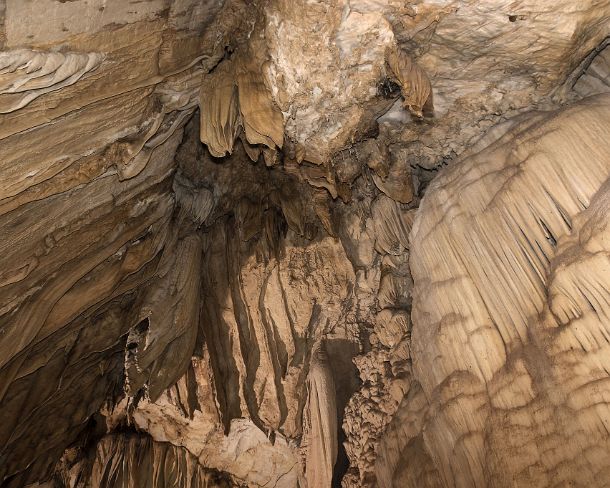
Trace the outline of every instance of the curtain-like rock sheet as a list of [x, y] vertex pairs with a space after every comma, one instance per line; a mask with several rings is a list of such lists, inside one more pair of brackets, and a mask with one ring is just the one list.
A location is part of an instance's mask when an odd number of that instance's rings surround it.
[[270, 148], [282, 148], [284, 135], [284, 123], [282, 114], [273, 102], [269, 88], [265, 84], [261, 69], [255, 64], [238, 70], [237, 77], [237, 84], [239, 95], [240, 110], [243, 120], [245, 136], [250, 145], [264, 145]]
[[[523, 119], [488, 147], [468, 156], [434, 180], [423, 200], [411, 234], [411, 265], [414, 277], [412, 350], [414, 371], [429, 403], [422, 441], [445, 486], [554, 486], [560, 482], [578, 486], [602, 486], [610, 482], [610, 462], [605, 454], [609, 449], [610, 389], [608, 316], [610, 309], [609, 187], [610, 163], [610, 95], [588, 98], [566, 109]], [[417, 479], [406, 486], [420, 486]]]
[[198, 463], [196, 457], [184, 448], [165, 443], [156, 442], [147, 435], [127, 434], [106, 436], [99, 441], [91, 459], [82, 462], [71, 470], [64, 484], [78, 488], [228, 488], [234, 485], [230, 479], [211, 470], [207, 470]]
[[37, 51], [25, 49], [18, 49], [0, 53], [0, 113], [6, 113], [20, 109], [38, 97], [48, 92], [57, 90], [75, 83], [89, 72], [97, 68], [103, 60], [104, 56], [100, 53], [66, 53]]
[[240, 120], [238, 94], [234, 79], [234, 74], [227, 64], [222, 64], [214, 75], [209, 77], [202, 83], [200, 95], [200, 139], [206, 144], [211, 154], [216, 157], [221, 157], [233, 151], [233, 146], [241, 125]]
[[[270, 167], [274, 164], [272, 155], [276, 148], [282, 148], [284, 135], [284, 123], [282, 114], [273, 101], [269, 89], [264, 83], [260, 63], [256, 63], [256, 54], [250, 54], [255, 61], [245, 62], [244, 57], [222, 63], [211, 75], [205, 78], [200, 91], [200, 138], [207, 146], [213, 156], [220, 157], [231, 154], [238, 135], [243, 130], [243, 142], [250, 157], [256, 162], [262, 148], [265, 155], [265, 160]], [[264, 152], [271, 149], [272, 153]]]
[[135, 326], [127, 339], [126, 366], [126, 384], [129, 394], [135, 396], [139, 389], [144, 388], [148, 396], [154, 400], [167, 388], [177, 381], [179, 377], [187, 368], [190, 363], [199, 327], [202, 244], [199, 236], [191, 234], [168, 246], [160, 261], [156, 275], [147, 290], [143, 291], [137, 303], [138, 312], [135, 316], [133, 324], [145, 323], [142, 331]]
[[400, 86], [404, 100], [404, 105], [411, 113], [417, 117], [423, 117], [424, 107], [431, 109], [432, 86], [426, 72], [419, 66], [415, 62], [408, 54], [398, 49], [389, 49], [387, 56], [387, 61], [391, 72], [398, 82]]

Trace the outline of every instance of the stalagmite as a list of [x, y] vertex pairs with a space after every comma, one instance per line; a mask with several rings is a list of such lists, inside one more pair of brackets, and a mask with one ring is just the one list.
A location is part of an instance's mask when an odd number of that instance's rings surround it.
[[610, 219], [610, 2], [606, 0], [417, 0], [0, 0], [0, 488], [186, 487], [309, 488], [595, 487], [610, 485], [609, 333]]
[[335, 395], [335, 386], [329, 364], [329, 358], [323, 342], [319, 341], [313, 346], [309, 371], [307, 378], [307, 402], [305, 408], [306, 417], [304, 431], [304, 437], [307, 449], [306, 466], [307, 487], [316, 487], [331, 486], [333, 471], [337, 455], [337, 415]]

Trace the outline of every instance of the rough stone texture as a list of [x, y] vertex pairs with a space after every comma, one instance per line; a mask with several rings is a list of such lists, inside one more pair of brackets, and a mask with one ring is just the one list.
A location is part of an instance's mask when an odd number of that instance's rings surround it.
[[488, 147], [468, 157], [436, 178], [424, 199], [412, 233], [411, 265], [415, 282], [411, 346], [414, 374], [429, 402], [422, 438], [445, 486], [549, 486], [560, 481], [575, 486], [602, 486], [609, 483], [607, 462], [593, 453], [607, 450], [609, 440], [605, 425], [608, 410], [604, 390], [609, 378], [603, 359], [607, 345], [605, 320], [610, 294], [610, 275], [608, 265], [608, 177], [610, 173], [610, 148], [607, 136], [610, 119], [610, 96], [590, 98], [562, 112], [529, 116]]
[[90, 487], [120, 487], [145, 486], [159, 488], [173, 487], [178, 488], [229, 488], [232, 484], [230, 479], [220, 473], [203, 468], [188, 450], [165, 443], [154, 442], [150, 437], [134, 434], [110, 434], [99, 440], [91, 457], [75, 462], [74, 451], [68, 450], [61, 460], [62, 475], [61, 482], [66, 486], [83, 488]]
[[0, 0], [0, 419], [0, 486], [251, 486], [255, 487], [392, 486], [602, 486], [608, 483], [607, 374], [608, 236], [608, 95], [579, 100], [609, 91], [609, 0], [323, 0]]
[[[133, 312], [147, 283], [163, 281], [160, 255], [173, 259], [173, 250], [183, 246], [179, 229], [171, 223], [175, 204], [171, 189], [175, 167], [173, 158], [182, 136], [182, 126], [193, 111], [202, 74], [224, 48], [206, 40], [205, 35], [221, 37], [234, 17], [229, 14], [209, 28], [222, 3], [191, 1], [161, 2], [83, 1], [71, 2], [10, 1], [2, 2], [2, 57], [0, 73], [0, 158], [0, 247], [0, 414], [3, 420], [0, 435], [0, 484], [14, 487], [49, 476], [62, 451], [88, 429], [89, 421], [103, 403], [123, 393], [123, 367], [128, 331], [136, 324]], [[169, 363], [163, 372], [169, 385], [182, 373]], [[191, 352], [185, 347], [187, 362]]]

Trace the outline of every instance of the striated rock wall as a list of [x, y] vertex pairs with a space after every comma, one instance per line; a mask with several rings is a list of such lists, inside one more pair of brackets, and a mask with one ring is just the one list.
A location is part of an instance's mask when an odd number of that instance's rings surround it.
[[65, 470], [61, 481], [66, 486], [124, 487], [143, 486], [163, 488], [167, 487], [186, 488], [227, 488], [232, 486], [230, 479], [220, 473], [203, 468], [192, 454], [185, 449], [166, 443], [155, 442], [149, 436], [133, 434], [111, 434], [102, 438], [95, 447], [95, 451], [90, 459], [73, 464], [71, 457], [74, 453], [69, 450], [60, 461]]
[[272, 486], [279, 487], [368, 486], [602, 486], [608, 483], [605, 344], [608, 296], [609, 95], [580, 99], [608, 91], [608, 34], [610, 3], [606, 0], [513, 1], [277, 0], [0, 0], [0, 419], [0, 486]]
[[[231, 14], [206, 30], [223, 6], [221, 2], [178, 1], [130, 2], [81, 1], [73, 2], [10, 1], [1, 3], [0, 108], [0, 247], [0, 415], [3, 420], [0, 435], [0, 485], [15, 486], [48, 477], [64, 449], [78, 438], [102, 403], [123, 393], [124, 356], [129, 329], [136, 324], [133, 311], [146, 284], [163, 280], [162, 263], [187, 243], [172, 223], [175, 201], [171, 191], [174, 169], [174, 155], [182, 137], [182, 127], [194, 109], [201, 75], [222, 51], [216, 44], [231, 23]], [[164, 388], [175, 381], [183, 371], [166, 365]], [[191, 357], [187, 346], [181, 346], [187, 360]], [[205, 41], [210, 34], [215, 42]]]
[[562, 112], [526, 116], [497, 140], [482, 150], [477, 149], [435, 179], [423, 200], [411, 234], [411, 267], [414, 279], [413, 302], [413, 329], [410, 339], [412, 366], [411, 388], [383, 436], [376, 461], [377, 481], [383, 486], [550, 486], [560, 481], [576, 486], [602, 486], [606, 484], [607, 460], [592, 454], [605, 451], [608, 438], [605, 424], [603, 383], [608, 374], [603, 365], [605, 306], [609, 288], [607, 262], [608, 250], [602, 236], [607, 225], [607, 180], [610, 169], [610, 154], [607, 142], [609, 97], [589, 98]]

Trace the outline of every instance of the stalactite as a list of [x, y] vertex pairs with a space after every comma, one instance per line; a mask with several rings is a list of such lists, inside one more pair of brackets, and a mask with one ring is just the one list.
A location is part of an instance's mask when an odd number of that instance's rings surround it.
[[599, 486], [608, 482], [608, 286], [608, 94], [610, 84], [608, 36], [610, 2], [598, 0], [513, 1], [491, 0], [402, 2], [397, 0], [0, 0], [0, 485], [5, 488], [215, 486], [342, 488], [457, 486]]

